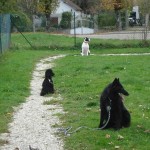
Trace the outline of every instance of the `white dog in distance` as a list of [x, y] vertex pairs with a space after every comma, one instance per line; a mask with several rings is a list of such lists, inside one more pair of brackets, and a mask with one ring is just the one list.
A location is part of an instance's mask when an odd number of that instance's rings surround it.
[[89, 45], [90, 39], [86, 37], [83, 42], [82, 45], [82, 49], [81, 54], [82, 56], [86, 56], [90, 55]]

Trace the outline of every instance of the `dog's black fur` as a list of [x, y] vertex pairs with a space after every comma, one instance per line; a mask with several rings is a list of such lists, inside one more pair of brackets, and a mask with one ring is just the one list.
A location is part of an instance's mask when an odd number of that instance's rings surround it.
[[104, 129], [111, 128], [115, 129], [116, 130], [120, 129], [123, 127], [129, 127], [130, 125], [131, 119], [130, 114], [126, 108], [125, 107], [123, 102], [123, 98], [121, 95], [121, 94], [126, 96], [130, 95], [129, 94], [123, 87], [120, 82], [119, 79], [115, 78], [113, 82], [106, 87], [102, 93], [100, 99], [100, 107], [101, 111], [100, 116], [100, 121], [99, 128], [103, 127], [107, 121], [109, 117], [109, 114], [108, 107], [112, 108], [110, 110], [110, 119], [108, 123]]
[[40, 95], [43, 96], [47, 94], [54, 93], [54, 86], [52, 78], [55, 74], [53, 73], [52, 69], [47, 69], [45, 72], [45, 78], [42, 84], [42, 89]]

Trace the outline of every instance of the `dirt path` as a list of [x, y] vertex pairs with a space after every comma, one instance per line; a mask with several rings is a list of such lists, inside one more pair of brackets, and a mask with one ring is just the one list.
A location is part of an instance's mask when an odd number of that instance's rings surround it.
[[[29, 145], [37, 150], [63, 150], [63, 141], [60, 139], [55, 135], [56, 129], [51, 127], [56, 124], [60, 124], [58, 117], [53, 114], [59, 113], [63, 113], [62, 107], [61, 106], [47, 105], [43, 105], [44, 100], [45, 101], [49, 101], [54, 98], [52, 97], [43, 97], [38, 94], [40, 94], [41, 86], [42, 83], [45, 70], [53, 67], [52, 61], [61, 57], [63, 57], [63, 55], [59, 55], [59, 56], [50, 57], [46, 59], [41, 60], [36, 66], [31, 83], [31, 95], [27, 98], [25, 103], [21, 104], [22, 105], [18, 107], [20, 108], [15, 108], [15, 112], [14, 114], [13, 121], [9, 126], [9, 133], [0, 135], [0, 138], [8, 141], [8, 144], [4, 145], [5, 146], [0, 147], [0, 150], [29, 150]], [[57, 97], [57, 98], [61, 100], [61, 97]]]

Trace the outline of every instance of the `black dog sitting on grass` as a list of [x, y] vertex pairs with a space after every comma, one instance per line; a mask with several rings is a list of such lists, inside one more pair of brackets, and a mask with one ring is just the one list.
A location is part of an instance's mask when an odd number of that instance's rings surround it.
[[106, 87], [102, 93], [100, 99], [100, 106], [101, 112], [100, 117], [101, 115], [100, 121], [99, 128], [105, 129], [110, 128], [112, 128], [116, 130], [120, 129], [123, 127], [129, 127], [130, 125], [131, 119], [130, 114], [126, 108], [125, 107], [123, 101], [124, 100], [122, 95], [128, 96], [129, 95], [127, 91], [124, 89], [119, 80], [119, 79], [115, 78], [113, 82]]
[[53, 71], [51, 70], [53, 69], [47, 69], [45, 72], [45, 78], [42, 84], [42, 89], [40, 95], [43, 96], [47, 94], [49, 94], [52, 93], [50, 94], [54, 93], [54, 87], [52, 78], [54, 75]]

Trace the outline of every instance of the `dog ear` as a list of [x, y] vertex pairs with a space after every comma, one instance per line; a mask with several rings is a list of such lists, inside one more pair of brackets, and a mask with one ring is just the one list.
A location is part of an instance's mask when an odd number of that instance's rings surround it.
[[119, 78], [115, 78], [112, 84], [114, 86], [118, 84], [119, 80]]
[[113, 82], [114, 82], [114, 83], [118, 81], [118, 79], [116, 77]]

